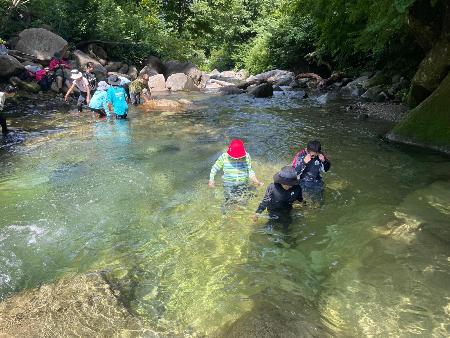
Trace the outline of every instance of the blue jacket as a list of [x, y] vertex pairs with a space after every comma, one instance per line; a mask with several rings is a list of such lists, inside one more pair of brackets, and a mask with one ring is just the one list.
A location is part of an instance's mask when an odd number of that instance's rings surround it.
[[106, 91], [104, 91], [96, 90], [92, 97], [90, 101], [89, 106], [91, 109], [103, 109], [107, 115], [108, 117], [110, 114], [108, 107], [108, 96]]

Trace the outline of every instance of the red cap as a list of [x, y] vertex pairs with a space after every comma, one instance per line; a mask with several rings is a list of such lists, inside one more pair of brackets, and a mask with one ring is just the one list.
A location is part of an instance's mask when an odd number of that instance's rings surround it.
[[243, 141], [239, 139], [236, 139], [232, 140], [228, 148], [227, 153], [229, 156], [235, 159], [239, 159], [244, 157], [246, 156], [246, 152]]

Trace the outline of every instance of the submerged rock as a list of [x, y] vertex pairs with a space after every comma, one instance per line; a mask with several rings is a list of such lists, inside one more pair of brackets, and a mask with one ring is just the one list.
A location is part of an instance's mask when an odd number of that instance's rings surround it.
[[179, 111], [189, 106], [189, 105], [193, 103], [187, 100], [176, 100], [160, 99], [156, 99], [154, 100], [150, 100], [141, 105], [142, 109], [148, 111], [159, 111], [172, 110]]
[[[298, 296], [287, 294], [283, 297], [287, 297], [285, 305], [280, 307], [263, 300], [256, 300], [252, 310], [246, 313], [237, 320], [217, 334], [216, 337], [231, 338], [270, 338], [277, 337], [290, 338], [313, 337], [331, 337], [331, 335], [321, 323], [320, 314], [308, 301]], [[295, 309], [288, 303], [295, 298]]]
[[34, 337], [45, 337], [52, 336], [56, 337], [79, 336], [83, 337], [102, 336], [106, 337], [121, 336], [138, 332], [144, 333], [150, 337], [158, 337], [154, 332], [144, 330], [140, 321], [132, 316], [123, 305], [119, 302], [108, 284], [100, 273], [92, 273], [65, 279], [30, 290], [24, 291], [7, 299], [0, 304], [0, 333], [9, 337], [24, 337], [32, 335]]
[[271, 97], [273, 94], [273, 88], [271, 84], [267, 83], [263, 83], [263, 84], [257, 86], [253, 88], [248, 91], [249, 94], [254, 96], [258, 98], [264, 98]]

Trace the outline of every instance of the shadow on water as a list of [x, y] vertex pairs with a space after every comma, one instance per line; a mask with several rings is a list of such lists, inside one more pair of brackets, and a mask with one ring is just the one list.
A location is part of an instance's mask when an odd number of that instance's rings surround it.
[[[1, 163], [0, 197], [3, 203], [0, 210], [0, 295], [3, 296], [72, 274], [98, 270], [105, 271], [110, 285], [120, 291], [119, 300], [150, 327], [192, 336], [269, 337], [396, 335], [402, 332], [442, 335], [448, 329], [448, 231], [450, 166], [447, 159], [431, 153], [414, 151], [386, 143], [378, 136], [390, 127], [390, 123], [358, 120], [341, 110], [341, 102], [330, 102], [323, 105], [293, 97], [259, 100], [246, 97], [194, 96], [194, 109], [187, 112], [131, 113], [129, 121], [93, 121], [77, 127], [76, 132], [34, 146], [18, 145]], [[220, 209], [223, 197], [219, 179], [215, 192], [206, 187], [211, 165], [234, 136], [244, 138], [258, 176], [268, 186], [275, 172], [290, 162], [294, 153], [310, 139], [319, 138], [333, 163], [332, 171], [326, 175], [326, 203], [322, 209], [294, 209], [292, 223], [287, 230], [266, 226], [266, 218], [255, 224], [250, 219], [264, 193], [264, 188], [259, 189], [246, 207], [224, 216]]]

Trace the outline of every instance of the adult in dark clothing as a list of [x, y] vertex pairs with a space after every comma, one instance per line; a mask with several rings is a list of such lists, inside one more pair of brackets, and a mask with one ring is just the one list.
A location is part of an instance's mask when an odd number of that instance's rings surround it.
[[305, 200], [311, 202], [315, 205], [319, 205], [323, 203], [323, 196], [324, 184], [320, 172], [326, 172], [330, 169], [331, 163], [327, 157], [321, 152], [321, 145], [319, 141], [316, 140], [308, 142], [307, 147], [296, 154], [291, 165], [297, 173]]
[[272, 183], [267, 187], [265, 195], [262, 201], [256, 211], [255, 215], [253, 216], [253, 220], [256, 221], [264, 210], [268, 210], [271, 219], [277, 219], [283, 223], [284, 227], [287, 227], [291, 221], [290, 212], [295, 201], [302, 202], [302, 192], [296, 172], [291, 166], [284, 166], [278, 173], [274, 175], [274, 183]]

